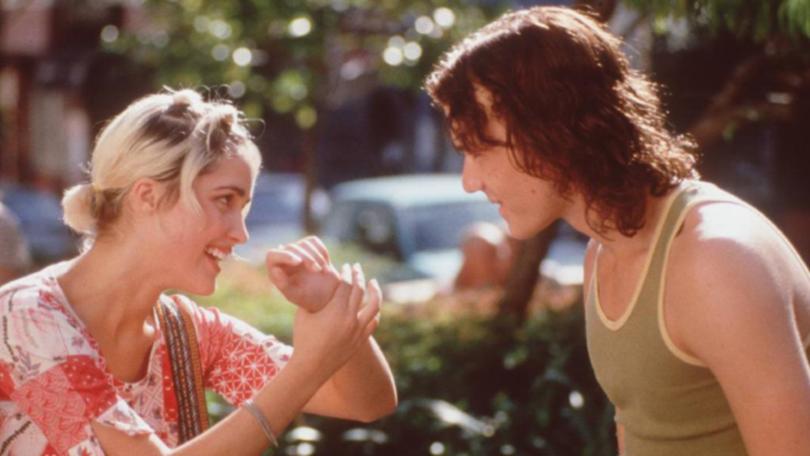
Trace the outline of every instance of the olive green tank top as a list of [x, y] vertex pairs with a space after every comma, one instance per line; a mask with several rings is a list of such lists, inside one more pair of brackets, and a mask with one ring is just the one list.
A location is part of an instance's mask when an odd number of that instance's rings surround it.
[[666, 200], [666, 207], [659, 221], [653, 238], [654, 246], [647, 259], [633, 298], [623, 315], [617, 320], [609, 320], [598, 303], [596, 260], [586, 300], [586, 330], [589, 355], [598, 381], [617, 410], [616, 420], [624, 426], [625, 456], [738, 456], [747, 454], [739, 431], [729, 405], [716, 378], [699, 360], [678, 349], [672, 342], [664, 326], [662, 302], [667, 259], [671, 243], [690, 208], [699, 203], [718, 201], [747, 204], [710, 184], [701, 182], [686, 182]]

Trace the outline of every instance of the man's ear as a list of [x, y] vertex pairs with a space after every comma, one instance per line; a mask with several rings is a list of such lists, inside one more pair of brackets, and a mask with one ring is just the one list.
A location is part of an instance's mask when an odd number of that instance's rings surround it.
[[137, 213], [152, 213], [158, 210], [163, 194], [164, 189], [162, 184], [150, 178], [140, 178], [134, 182], [127, 196], [129, 207]]

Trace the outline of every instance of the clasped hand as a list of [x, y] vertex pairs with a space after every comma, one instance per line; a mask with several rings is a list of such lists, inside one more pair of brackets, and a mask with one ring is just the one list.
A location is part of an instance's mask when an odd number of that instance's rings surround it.
[[290, 302], [298, 306], [293, 331], [293, 345], [299, 354], [309, 353], [321, 360], [328, 359], [340, 365], [350, 357], [361, 343], [369, 338], [379, 324], [380, 305], [382, 294], [376, 280], [366, 281], [361, 267], [357, 264], [350, 266], [344, 264], [340, 272], [332, 265], [327, 249], [317, 237], [312, 236], [272, 249], [267, 254], [266, 262], [270, 280]]

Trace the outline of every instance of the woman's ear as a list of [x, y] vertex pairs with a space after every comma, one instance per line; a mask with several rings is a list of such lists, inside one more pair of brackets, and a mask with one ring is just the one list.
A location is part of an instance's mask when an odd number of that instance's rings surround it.
[[127, 196], [128, 204], [133, 211], [137, 213], [147, 214], [155, 212], [159, 207], [163, 195], [164, 189], [162, 184], [150, 178], [140, 178], [134, 182]]

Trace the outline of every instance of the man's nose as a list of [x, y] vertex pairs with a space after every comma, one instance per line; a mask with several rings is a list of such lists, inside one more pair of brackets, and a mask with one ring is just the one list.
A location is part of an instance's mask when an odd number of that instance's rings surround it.
[[482, 190], [482, 184], [477, 167], [473, 158], [465, 154], [463, 165], [462, 178], [462, 185], [465, 191], [469, 193], [473, 193]]

